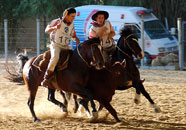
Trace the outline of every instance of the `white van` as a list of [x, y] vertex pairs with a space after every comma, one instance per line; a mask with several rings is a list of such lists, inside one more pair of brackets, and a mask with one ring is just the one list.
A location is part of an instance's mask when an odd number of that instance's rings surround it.
[[171, 52], [177, 53], [178, 51], [178, 42], [174, 35], [173, 37], [159, 20], [152, 12], [152, 11], [142, 7], [113, 6], [101, 5], [84, 5], [86, 6], [82, 6], [76, 7], [77, 15], [75, 21], [74, 19], [75, 28], [77, 35], [80, 39], [81, 42], [87, 40], [88, 38], [89, 30], [92, 25], [90, 24], [92, 20], [91, 17], [96, 11], [101, 10], [107, 11], [109, 13], [109, 17], [108, 19], [111, 23], [116, 33], [116, 35], [114, 38], [115, 42], [119, 39], [120, 35], [119, 36], [120, 29], [124, 26], [130, 26], [133, 30], [135, 34], [138, 38], [140, 45], [142, 48], [141, 39], [141, 23], [142, 17], [144, 20], [144, 28], [145, 50], [147, 58], [150, 56], [153, 60], [157, 55], [164, 55]]

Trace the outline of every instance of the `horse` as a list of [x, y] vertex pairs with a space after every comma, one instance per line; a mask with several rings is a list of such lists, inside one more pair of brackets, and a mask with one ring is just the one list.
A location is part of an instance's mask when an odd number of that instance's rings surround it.
[[[60, 56], [63, 55], [60, 59], [58, 63], [59, 64], [60, 64], [65, 61], [64, 60], [64, 55], [70, 54], [70, 57], [68, 63], [68, 67], [62, 70], [59, 69], [55, 71], [54, 79], [51, 80], [51, 85], [48, 86], [49, 92], [57, 89], [57, 90], [64, 91], [72, 93], [83, 96], [86, 100], [88, 100], [92, 99], [92, 93], [86, 88], [85, 87], [87, 84], [88, 79], [89, 81], [89, 69], [93, 66], [97, 69], [101, 69], [104, 67], [104, 63], [99, 47], [99, 41], [95, 39], [90, 39], [80, 44], [73, 52], [69, 50], [64, 50], [62, 51]], [[34, 102], [38, 87], [40, 85], [44, 75], [45, 71], [43, 71], [37, 67], [32, 64], [37, 57], [38, 56], [35, 56], [27, 61], [23, 69], [23, 78], [29, 92], [28, 105], [33, 118], [34, 122], [38, 122], [40, 121], [37, 117], [34, 110]], [[67, 110], [67, 106], [62, 103], [56, 100], [53, 100], [53, 103], [61, 107], [64, 112], [68, 111]]]
[[[120, 122], [119, 118], [118, 118], [116, 110], [114, 109], [110, 103], [112, 99], [112, 97], [115, 93], [115, 89], [116, 91], [118, 87], [126, 86], [130, 86], [131, 84], [129, 80], [130, 80], [130, 76], [125, 67], [126, 66], [126, 62], [121, 62], [123, 63], [117, 62], [115, 62], [111, 67], [100, 70], [95, 70], [94, 68], [90, 69], [90, 77], [87, 86], [88, 90], [89, 88], [93, 94], [93, 99], [96, 100], [109, 111], [114, 118], [117, 122]], [[94, 101], [93, 103], [91, 100], [91, 105], [94, 111], [95, 111]]]
[[142, 59], [144, 56], [144, 51], [143, 53], [138, 43], [138, 39], [137, 38], [129, 28], [122, 28], [120, 32], [121, 37], [119, 39], [117, 43], [117, 48], [113, 56], [113, 60], [115, 58], [121, 62], [124, 58], [125, 59], [127, 64], [126, 66], [126, 70], [131, 74], [132, 82], [133, 85], [129, 87], [128, 86], [124, 86], [117, 89], [119, 90], [123, 90], [127, 89], [131, 87], [134, 87], [136, 90], [136, 92], [134, 100], [135, 103], [138, 104], [140, 103], [140, 94], [142, 93], [151, 104], [154, 108], [155, 112], [160, 112], [160, 108], [157, 106], [148, 93], [145, 89], [143, 85], [143, 80], [140, 79], [140, 73], [138, 69], [135, 64], [134, 60], [133, 59], [133, 55], [138, 59]]
[[[136, 92], [134, 100], [135, 103], [138, 104], [140, 103], [140, 94], [142, 93], [148, 100], [154, 108], [155, 112], [159, 112], [161, 111], [160, 109], [151, 98], [147, 91], [145, 89], [142, 83], [145, 81], [140, 79], [140, 74], [138, 68], [137, 68], [133, 59], [133, 54], [137, 59], [141, 59], [144, 57], [144, 53], [141, 49], [138, 43], [138, 39], [133, 35], [132, 31], [128, 28], [122, 28], [120, 33], [121, 37], [119, 39], [117, 43], [116, 49], [113, 55], [111, 60], [112, 64], [116, 61], [120, 60], [119, 61], [121, 62], [124, 58], [126, 61], [126, 69], [129, 74], [128, 76], [129, 76], [132, 81], [132, 85], [130, 85], [124, 86], [126, 85], [120, 86], [116, 89], [119, 90], [125, 90], [130, 88], [133, 87], [136, 89]], [[93, 106], [92, 108], [96, 114], [97, 111], [95, 109], [95, 103], [92, 101], [90, 101], [92, 107]], [[101, 111], [103, 107], [103, 104], [100, 104], [98, 111]], [[77, 107], [78, 105], [74, 106]], [[76, 100], [75, 102], [77, 102]], [[96, 84], [96, 81], [95, 82]]]

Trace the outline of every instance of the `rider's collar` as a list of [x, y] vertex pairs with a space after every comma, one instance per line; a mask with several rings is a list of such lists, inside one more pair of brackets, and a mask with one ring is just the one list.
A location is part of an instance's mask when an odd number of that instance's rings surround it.
[[89, 24], [91, 24], [96, 27], [101, 27], [105, 24], [105, 20], [103, 24], [103, 25], [98, 24], [98, 22], [97, 21], [93, 21]]
[[70, 23], [72, 22], [67, 22], [64, 18], [63, 22], [68, 25], [72, 24]]

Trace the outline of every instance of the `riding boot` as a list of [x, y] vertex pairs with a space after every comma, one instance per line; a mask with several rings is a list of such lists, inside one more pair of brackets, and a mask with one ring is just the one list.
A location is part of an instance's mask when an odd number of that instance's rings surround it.
[[41, 83], [41, 85], [47, 87], [45, 86], [50, 86], [51, 82], [50, 84], [50, 80], [53, 74], [53, 71], [48, 70], [45, 72], [44, 79]]

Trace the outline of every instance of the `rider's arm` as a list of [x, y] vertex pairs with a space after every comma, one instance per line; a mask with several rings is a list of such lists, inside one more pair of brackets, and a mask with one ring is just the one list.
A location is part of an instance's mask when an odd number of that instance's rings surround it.
[[99, 37], [98, 36], [95, 30], [93, 28], [95, 27], [92, 26], [89, 31], [89, 37], [90, 39], [95, 38]]
[[50, 23], [48, 24], [45, 30], [45, 33], [49, 34], [55, 30], [57, 30], [59, 24], [59, 20], [57, 19], [54, 20]]
[[73, 32], [72, 36], [73, 40], [77, 41], [76, 42], [76, 44], [79, 44], [80, 42], [79, 38], [78, 38], [74, 29], [73, 28]]
[[111, 39], [115, 36], [115, 32], [113, 27], [112, 26], [110, 22], [109, 21], [110, 25], [110, 29], [109, 38]]

